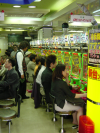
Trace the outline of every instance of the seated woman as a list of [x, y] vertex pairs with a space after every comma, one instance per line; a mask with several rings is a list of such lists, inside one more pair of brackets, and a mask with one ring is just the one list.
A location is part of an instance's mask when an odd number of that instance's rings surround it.
[[38, 68], [41, 64], [41, 58], [40, 57], [36, 57], [36, 61], [35, 59], [36, 65], [34, 69], [34, 75], [36, 79], [36, 73]]
[[[55, 69], [53, 73], [53, 80], [51, 90], [51, 94], [55, 96], [56, 100], [55, 109], [57, 111], [62, 111], [60, 112], [65, 111], [63, 112], [67, 111], [65, 112], [71, 111], [75, 111], [77, 112], [73, 113], [73, 124], [78, 124], [79, 126], [79, 118], [82, 114], [83, 116], [83, 107], [81, 106], [76, 106], [68, 102], [70, 98], [71, 99], [73, 100], [71, 101], [75, 101], [75, 99], [78, 100], [78, 98], [85, 97], [87, 96], [87, 93], [81, 94], [76, 94], [72, 93], [67, 84], [68, 79], [68, 75], [66, 71], [67, 71], [66, 68], [67, 67], [63, 64], [58, 64]], [[66, 81], [65, 81], [62, 79], [66, 79]], [[82, 101], [83, 103], [85, 102], [83, 101]], [[82, 100], [81, 98], [80, 100]], [[78, 131], [76, 132], [78, 133]]]
[[42, 57], [41, 60], [41, 65], [39, 66], [37, 72], [38, 70], [38, 74], [36, 71], [37, 74], [36, 79], [36, 83], [40, 84], [40, 91], [41, 95], [45, 95], [45, 94], [41, 81], [42, 72], [45, 70], [46, 66], [46, 62], [45, 57]]

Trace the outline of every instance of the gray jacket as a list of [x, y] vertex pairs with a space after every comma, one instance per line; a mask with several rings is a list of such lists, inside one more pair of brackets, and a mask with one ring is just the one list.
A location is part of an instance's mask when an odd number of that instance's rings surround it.
[[4, 81], [0, 81], [0, 88], [7, 89], [9, 89], [9, 92], [12, 98], [14, 98], [16, 95], [16, 88], [18, 88], [20, 83], [18, 74], [17, 74], [16, 70], [12, 68], [13, 69], [9, 70], [6, 72]]

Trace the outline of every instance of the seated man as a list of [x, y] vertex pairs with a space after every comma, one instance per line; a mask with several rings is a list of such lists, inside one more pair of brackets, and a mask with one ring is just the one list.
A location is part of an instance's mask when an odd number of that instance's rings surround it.
[[0, 72], [0, 80], [3, 80], [5, 76], [5, 72], [7, 71], [7, 68], [5, 68], [5, 64], [7, 57], [8, 56], [4, 55], [2, 56], [1, 57], [1, 62], [2, 66]]
[[46, 97], [46, 101], [47, 103], [51, 103], [51, 101], [49, 95], [51, 89], [52, 75], [52, 71], [53, 73], [52, 69], [56, 67], [56, 56], [54, 55], [49, 55], [46, 60], [46, 69], [43, 71], [42, 76], [41, 78], [43, 87], [45, 92]]
[[4, 81], [0, 81], [0, 99], [14, 98], [16, 95], [16, 88], [20, 87], [19, 86], [20, 81], [19, 83], [19, 77], [15, 69], [13, 69], [13, 66], [15, 66], [15, 60], [12, 58], [10, 58], [6, 60], [5, 64], [5, 68], [9, 69], [8, 70], [5, 75], [5, 77]]

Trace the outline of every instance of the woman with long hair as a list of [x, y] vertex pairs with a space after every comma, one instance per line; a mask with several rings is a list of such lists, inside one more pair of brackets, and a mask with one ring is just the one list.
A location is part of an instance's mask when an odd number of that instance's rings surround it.
[[[71, 89], [70, 91], [67, 81], [68, 83], [68, 76], [66, 68], [67, 67], [63, 64], [58, 64], [55, 69], [53, 73], [53, 80], [51, 90], [51, 94], [55, 96], [56, 100], [55, 109], [57, 111], [61, 111], [62, 113], [62, 111], [66, 112], [71, 111], [76, 111], [73, 114], [73, 124], [77, 125], [72, 127], [73, 128], [77, 127], [76, 126], [78, 127], [79, 123], [79, 118], [82, 114], [83, 116], [83, 107], [84, 101], [81, 100], [83, 99], [79, 99], [82, 97], [86, 97], [87, 95], [87, 93], [81, 94], [75, 94], [71, 92]], [[77, 101], [77, 100], [82, 101], [82, 103], [82, 105], [78, 106], [71, 104], [70, 100], [71, 101]], [[78, 131], [76, 132], [78, 133]]]

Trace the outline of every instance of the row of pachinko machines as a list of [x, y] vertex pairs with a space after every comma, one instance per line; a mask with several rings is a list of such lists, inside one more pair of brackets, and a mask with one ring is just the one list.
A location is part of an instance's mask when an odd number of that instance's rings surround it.
[[51, 54], [55, 54], [57, 57], [57, 63], [62, 63], [66, 64], [67, 71], [69, 74], [69, 79], [70, 85], [72, 85], [73, 87], [77, 87], [80, 89], [78, 90], [84, 93], [87, 92], [87, 75], [88, 71], [87, 73], [88, 65], [88, 56], [87, 52], [83, 53], [85, 52], [77, 52], [73, 51], [75, 52], [64, 50], [66, 51], [62, 50], [64, 51], [60, 50], [54, 50], [56, 49], [52, 50], [46, 49], [33, 48], [29, 50], [31, 52], [38, 55], [39, 56], [47, 56]]

